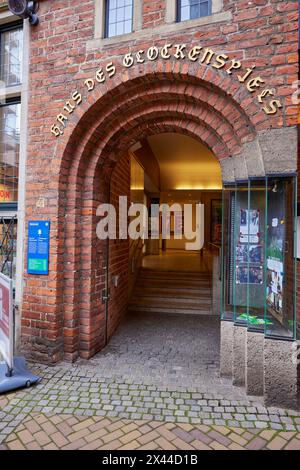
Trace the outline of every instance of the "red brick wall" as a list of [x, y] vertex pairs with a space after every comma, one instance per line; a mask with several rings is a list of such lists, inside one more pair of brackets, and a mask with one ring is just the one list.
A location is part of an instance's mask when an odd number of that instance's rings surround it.
[[[164, 2], [143, 1], [143, 23], [150, 35], [135, 40], [133, 44], [117, 41], [100, 49], [87, 49], [87, 42], [94, 36], [94, 0], [42, 0], [39, 9], [40, 25], [31, 29], [30, 68], [29, 134], [26, 185], [26, 219], [51, 219], [51, 251], [50, 274], [46, 279], [25, 275], [24, 298], [22, 313], [22, 332], [25, 351], [30, 351], [34, 357], [53, 363], [64, 356], [73, 361], [79, 354], [88, 358], [104, 345], [103, 326], [105, 319], [101, 298], [104, 280], [105, 247], [96, 239], [95, 232], [97, 221], [96, 212], [99, 202], [108, 200], [107, 187], [115, 164], [134, 142], [157, 132], [182, 132], [203, 141], [219, 158], [239, 154], [243, 141], [253, 139], [258, 131], [297, 124], [297, 108], [291, 103], [292, 84], [297, 78], [297, 1], [257, 0], [224, 1], [224, 9], [233, 12], [233, 23], [214, 23], [161, 35], [152, 27], [164, 22]], [[276, 94], [283, 102], [283, 109], [274, 116], [265, 116], [255, 98], [257, 93], [250, 96], [234, 75], [183, 59], [157, 60], [125, 69], [122, 64], [124, 54], [147, 48], [154, 44], [161, 47], [167, 43], [208, 46], [243, 62], [243, 68], [256, 64], [255, 73], [276, 89]], [[64, 134], [57, 138], [51, 133], [51, 127], [68, 99], [76, 89], [82, 94], [82, 104], [70, 115]], [[83, 85], [85, 79], [95, 76], [96, 71], [113, 61], [117, 64], [117, 73], [89, 93]], [[43, 209], [37, 203], [41, 196], [46, 204]]]
[[143, 28], [152, 28], [159, 25], [163, 24], [165, 22], [165, 18], [166, 0], [144, 0], [142, 3]]

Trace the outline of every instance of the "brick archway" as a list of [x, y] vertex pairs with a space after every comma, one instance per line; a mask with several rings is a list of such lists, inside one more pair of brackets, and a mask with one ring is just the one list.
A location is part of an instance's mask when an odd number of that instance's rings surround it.
[[255, 140], [257, 129], [256, 122], [262, 123], [265, 117], [256, 104], [250, 103], [244, 89], [226, 75], [214, 72], [202, 66], [192, 69], [182, 65], [182, 70], [174, 70], [180, 66], [175, 62], [173, 71], [162, 71], [159, 61], [156, 66], [158, 70], [148, 70], [152, 64], [148, 64], [143, 71], [137, 67], [112, 80], [102, 88], [90, 95], [82, 107], [74, 113], [73, 121], [56, 147], [56, 155], [61, 155], [59, 175], [59, 195], [57, 229], [57, 248], [63, 259], [63, 265], [57, 263], [57, 276], [55, 288], [51, 290], [51, 301], [55, 298], [56, 309], [50, 334], [42, 329], [38, 332], [32, 331], [29, 336], [26, 330], [25, 345], [30, 335], [31, 351], [36, 351], [40, 358], [54, 363], [64, 356], [68, 360], [75, 360], [79, 355], [88, 359], [104, 347], [104, 307], [101, 302], [101, 294], [104, 284], [104, 245], [96, 238], [96, 210], [99, 203], [108, 201], [109, 183], [115, 165], [132, 144], [144, 137], [163, 132], [178, 132], [191, 136], [209, 147], [219, 160], [241, 154], [243, 143]]

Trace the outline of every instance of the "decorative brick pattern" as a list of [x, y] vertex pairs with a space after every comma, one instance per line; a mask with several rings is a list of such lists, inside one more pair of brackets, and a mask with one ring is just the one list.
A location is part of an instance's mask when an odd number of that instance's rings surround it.
[[39, 414], [28, 416], [0, 446], [0, 450], [126, 450], [221, 450], [225, 449], [234, 450], [300, 450], [300, 433], [290, 433], [278, 432], [267, 438], [263, 437], [266, 431], [249, 430], [234, 428], [226, 428], [218, 426], [192, 426], [183, 424], [165, 423], [150, 421], [137, 421], [119, 420], [99, 417], [87, 418], [82, 416], [62, 415], [48, 415]]

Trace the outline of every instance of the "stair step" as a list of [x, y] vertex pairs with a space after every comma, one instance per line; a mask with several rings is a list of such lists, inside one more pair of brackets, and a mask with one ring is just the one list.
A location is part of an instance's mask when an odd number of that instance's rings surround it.
[[185, 279], [196, 280], [209, 279], [212, 277], [207, 273], [202, 273], [204, 274], [199, 273], [177, 272], [152, 272], [140, 271], [139, 276], [140, 277], [147, 279], [151, 278], [158, 279]]
[[209, 308], [198, 309], [184, 308], [180, 309], [180, 308], [157, 307], [135, 306], [129, 305], [129, 306], [128, 310], [132, 312], [140, 312], [163, 313], [168, 313], [172, 314], [177, 313], [181, 314], [198, 315], [211, 315], [212, 313], [211, 309]]
[[168, 286], [181, 287], [179, 286], [188, 287], [200, 287], [209, 286], [211, 285], [210, 280], [211, 279], [199, 279], [194, 280], [182, 279], [152, 279], [138, 278], [136, 286], [142, 285], [140, 286], [158, 286], [158, 287], [162, 285], [164, 286]]
[[203, 299], [202, 298], [196, 299], [177, 298], [173, 299], [167, 298], [160, 297], [162, 298], [154, 297], [137, 297], [133, 296], [130, 301], [130, 305], [135, 305], [156, 306], [160, 308], [162, 306], [166, 306], [171, 308], [179, 306], [192, 308], [198, 308], [202, 306], [206, 307], [211, 305], [211, 298]]
[[144, 268], [140, 270], [136, 284], [128, 307], [129, 311], [141, 312], [170, 313], [201, 315], [208, 315], [212, 313], [211, 302], [211, 275], [207, 272], [195, 272], [175, 271], [148, 269]]
[[154, 288], [146, 286], [142, 288], [137, 286], [134, 290], [134, 296], [150, 297], [161, 296], [159, 297], [186, 298], [202, 298], [211, 297], [211, 291], [209, 288], [197, 289], [184, 289], [176, 288], [172, 289], [170, 288], [160, 287]]

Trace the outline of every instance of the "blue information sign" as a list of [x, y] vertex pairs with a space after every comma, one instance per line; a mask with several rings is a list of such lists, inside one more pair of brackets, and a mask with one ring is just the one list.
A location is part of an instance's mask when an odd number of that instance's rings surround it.
[[28, 245], [27, 266], [27, 270], [28, 274], [32, 274], [49, 275], [49, 251], [50, 229], [50, 221], [29, 221], [28, 230]]

